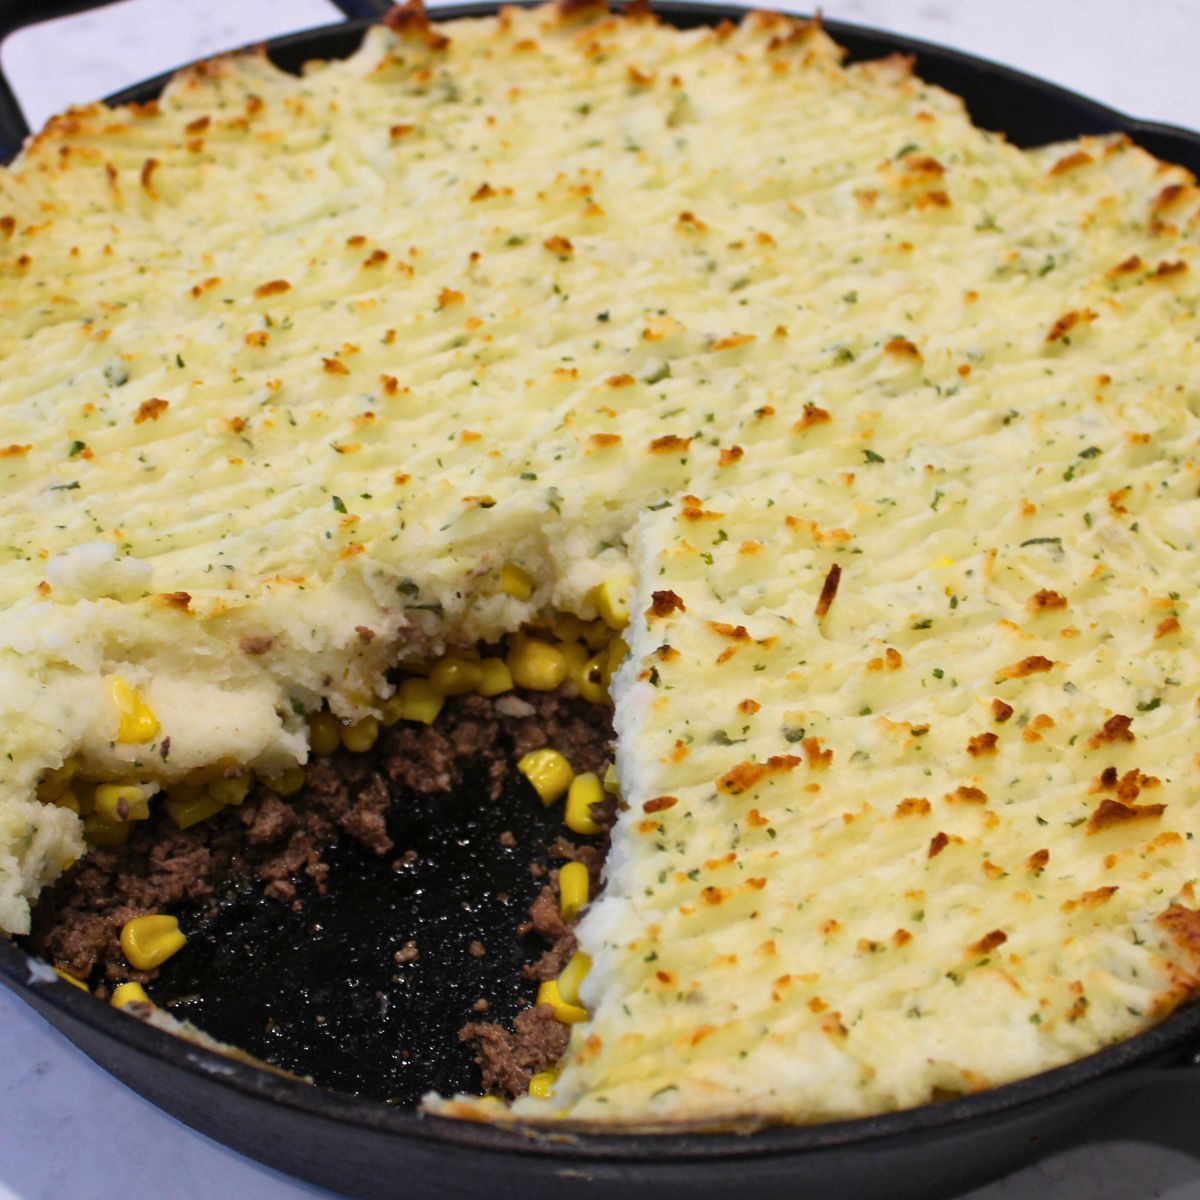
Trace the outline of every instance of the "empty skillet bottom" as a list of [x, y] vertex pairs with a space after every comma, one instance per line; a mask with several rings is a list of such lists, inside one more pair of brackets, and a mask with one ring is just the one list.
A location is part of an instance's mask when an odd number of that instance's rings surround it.
[[[363, 751], [337, 750], [309, 765], [302, 788], [285, 799], [258, 782], [243, 802], [182, 830], [161, 806], [120, 846], [96, 849], [40, 901], [28, 947], [107, 999], [121, 981], [142, 981], [154, 1003], [227, 1043], [324, 1086], [398, 1104], [413, 1104], [426, 1092], [526, 1091], [530, 1076], [550, 1066], [565, 1045], [567, 1028], [534, 1004], [540, 981], [556, 977], [574, 947], [559, 914], [557, 867], [571, 858], [585, 862], [594, 895], [607, 835], [583, 836], [564, 828], [562, 805], [545, 806], [515, 765], [527, 752], [547, 745], [563, 752], [577, 772], [603, 772], [612, 738], [608, 707], [553, 693], [516, 691], [491, 699], [473, 695], [450, 698], [432, 726], [401, 720]], [[155, 971], [135, 971], [122, 954], [118, 934], [126, 921], [151, 911], [176, 914], [188, 944]]]

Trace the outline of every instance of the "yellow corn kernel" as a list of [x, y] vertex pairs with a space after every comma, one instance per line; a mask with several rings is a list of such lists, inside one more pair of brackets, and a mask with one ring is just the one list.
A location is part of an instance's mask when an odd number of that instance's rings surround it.
[[586, 835], [593, 835], [603, 832], [603, 828], [594, 821], [591, 815], [590, 806], [605, 799], [605, 793], [598, 777], [592, 772], [577, 775], [570, 785], [565, 808], [564, 823], [574, 832]]
[[210, 797], [223, 805], [230, 806], [240, 805], [245, 799], [249, 792], [253, 782], [253, 774], [248, 770], [229, 777], [216, 780], [209, 784], [207, 790]]
[[277, 795], [284, 797], [295, 794], [305, 785], [305, 775], [303, 769], [298, 766], [294, 766], [286, 769], [266, 782]]
[[57, 802], [67, 789], [78, 770], [78, 760], [71, 756], [59, 768], [46, 771], [37, 787], [37, 798], [44, 802]]
[[589, 656], [587, 649], [582, 643], [574, 641], [559, 642], [557, 648], [563, 655], [567, 663], [567, 677], [578, 686], [581, 681]]
[[560, 648], [540, 640], [518, 635], [513, 640], [506, 658], [506, 664], [514, 681], [518, 686], [540, 691], [551, 691], [558, 687], [567, 677], [568, 661]]
[[510, 691], [514, 685], [512, 677], [504, 660], [499, 658], [484, 658], [479, 665], [481, 672], [481, 681], [477, 689], [480, 695], [487, 697], [491, 697]]
[[482, 681], [482, 670], [478, 662], [471, 661], [458, 654], [446, 654], [431, 670], [429, 680], [433, 687], [444, 696], [457, 696], [476, 691]]
[[581, 862], [569, 862], [560, 869], [558, 878], [560, 911], [563, 921], [568, 923], [574, 920], [583, 906], [588, 902], [590, 878], [587, 867]]
[[613, 637], [609, 643], [606, 651], [605, 676], [604, 681], [607, 687], [610, 683], [612, 677], [620, 667], [628, 653], [628, 647], [624, 639], [620, 637]]
[[127, 821], [110, 821], [96, 814], [86, 817], [84, 824], [84, 837], [91, 846], [113, 847], [125, 844], [131, 835], [133, 822]]
[[120, 944], [125, 957], [135, 969], [147, 971], [156, 968], [181, 949], [187, 943], [187, 937], [179, 930], [177, 918], [164, 914], [152, 914], [131, 919], [123, 925], [120, 935]]
[[90, 994], [90, 990], [85, 982], [58, 967], [53, 967], [54, 973], [66, 982]]
[[591, 969], [592, 961], [589, 955], [577, 951], [566, 964], [557, 980], [559, 995], [565, 1003], [581, 1007], [579, 990], [582, 983]]
[[589, 649], [594, 653], [606, 647], [612, 636], [612, 630], [602, 618], [597, 618], [587, 624], [584, 634], [584, 640]]
[[536, 1006], [549, 1005], [553, 1010], [555, 1018], [565, 1024], [573, 1024], [587, 1020], [588, 1012], [579, 1005], [567, 1003], [560, 994], [557, 981], [549, 980], [540, 984], [536, 999]]
[[550, 623], [550, 628], [555, 637], [563, 642], [575, 642], [585, 637], [590, 623], [572, 613], [564, 612], [555, 614]]
[[556, 1081], [556, 1073], [551, 1071], [543, 1071], [530, 1076], [528, 1094], [533, 1099], [550, 1099], [553, 1094], [553, 1086]]
[[200, 788], [219, 780], [236, 774], [241, 770], [240, 765], [236, 759], [230, 756], [223, 756], [202, 766], [189, 771], [184, 780], [188, 786]]
[[165, 802], [165, 808], [176, 826], [181, 829], [186, 829], [208, 819], [226, 806], [218, 799], [193, 787], [181, 785], [170, 792]]
[[616, 768], [614, 763], [610, 762], [606, 766], [603, 778], [602, 785], [605, 791], [610, 794], [619, 796], [620, 792], [620, 786]]
[[439, 714], [444, 704], [444, 697], [427, 679], [409, 678], [403, 681], [396, 693], [381, 705], [384, 724], [390, 726], [401, 720], [417, 721], [427, 725], [432, 724]]
[[338, 749], [341, 743], [341, 723], [331, 712], [323, 711], [309, 716], [310, 746], [313, 754], [323, 757], [331, 755]]
[[110, 1003], [113, 1007], [121, 1008], [128, 1004], [135, 1003], [153, 1004], [141, 983], [134, 982], [126, 982], [115, 988], [110, 999]]
[[577, 685], [581, 698], [588, 702], [596, 704], [609, 703], [609, 696], [605, 684], [606, 664], [604, 651], [587, 660], [580, 672]]
[[574, 778], [574, 773], [568, 760], [558, 751], [548, 748], [528, 752], [518, 761], [517, 768], [532, 784], [545, 806], [549, 806], [568, 792]]
[[627, 578], [617, 578], [603, 582], [592, 590], [592, 597], [601, 618], [610, 629], [620, 632], [630, 623], [630, 593], [633, 582]]
[[524, 569], [514, 564], [508, 564], [501, 569], [499, 578], [501, 591], [506, 594], [522, 601], [530, 600], [534, 590], [533, 579]]
[[106, 681], [109, 696], [118, 713], [118, 725], [116, 741], [122, 744], [138, 744], [148, 742], [159, 732], [160, 726], [157, 718], [138, 691], [120, 675], [112, 675]]
[[395, 662], [396, 669], [406, 674], [422, 676], [427, 676], [435, 660], [431, 659], [423, 652], [412, 651], [408, 653], [399, 655]]
[[378, 738], [379, 730], [379, 724], [375, 717], [368, 716], [341, 728], [341, 742], [346, 749], [354, 753], [363, 753], [372, 748]]
[[75, 796], [79, 807], [79, 814], [84, 817], [92, 816], [94, 809], [95, 784], [87, 781], [77, 779], [74, 786], [71, 790]]
[[100, 784], [95, 788], [94, 799], [96, 816], [110, 823], [147, 819], [149, 815], [149, 804], [140, 786], [134, 785]]
[[55, 806], [67, 809], [77, 815], [81, 815], [81, 808], [79, 800], [74, 791], [68, 790], [59, 795], [53, 802]]

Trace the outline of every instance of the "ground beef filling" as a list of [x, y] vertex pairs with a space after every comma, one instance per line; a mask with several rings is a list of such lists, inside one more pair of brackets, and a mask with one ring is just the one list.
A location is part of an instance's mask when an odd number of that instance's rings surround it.
[[549, 1068], [563, 1055], [570, 1037], [570, 1027], [558, 1021], [550, 1007], [543, 1005], [526, 1009], [515, 1017], [511, 1031], [497, 1023], [472, 1023], [465, 1026], [459, 1035], [463, 1040], [474, 1042], [478, 1052], [475, 1060], [481, 1067], [485, 1091], [512, 1097], [527, 1093], [531, 1076]]
[[[153, 982], [158, 971], [138, 972], [127, 963], [118, 944], [121, 926], [134, 917], [187, 905], [216, 905], [229, 888], [257, 881], [266, 895], [297, 910], [303, 905], [296, 886], [306, 875], [321, 892], [326, 886], [325, 852], [343, 838], [353, 839], [381, 857], [394, 850], [385, 819], [392, 802], [407, 790], [425, 795], [449, 792], [469, 769], [482, 775], [491, 799], [497, 800], [520, 755], [548, 745], [562, 752], [578, 771], [603, 771], [613, 738], [608, 709], [555, 693], [517, 691], [492, 699], [472, 695], [449, 699], [434, 726], [403, 723], [382, 730], [373, 748], [360, 754], [343, 751], [313, 761], [305, 770], [305, 786], [284, 799], [260, 782], [241, 805], [181, 831], [158, 804], [151, 819], [138, 823], [125, 846], [95, 849], [41, 898], [28, 944], [36, 954], [90, 985], [97, 996], [106, 999], [121, 981]], [[564, 1051], [570, 1033], [546, 1006], [520, 1010], [509, 1029], [498, 1023], [468, 1023], [459, 1037], [474, 1044], [485, 1090], [513, 1096], [527, 1091], [530, 1077], [552, 1065]], [[538, 981], [555, 977], [575, 949], [574, 935], [558, 912], [558, 867], [545, 865], [574, 859], [587, 864], [595, 894], [608, 838], [581, 846], [559, 836], [529, 871], [546, 882], [517, 933], [527, 944], [526, 978]], [[608, 827], [615, 814], [614, 804], [595, 805], [594, 817]]]
[[[553, 1066], [565, 1051], [570, 1035], [569, 1027], [557, 1021], [550, 1006], [532, 1007], [518, 1014], [510, 1029], [499, 1023], [468, 1023], [459, 1033], [460, 1040], [474, 1042], [477, 1052], [475, 1061], [481, 1070], [484, 1090], [512, 1098], [527, 1093], [531, 1077]], [[558, 868], [548, 871], [548, 880], [529, 909], [530, 919], [517, 929], [520, 936], [536, 935], [550, 944], [535, 961], [523, 967], [524, 977], [539, 981], [557, 978], [577, 947], [573, 926], [563, 921], [559, 901]], [[599, 887], [601, 869], [609, 847], [607, 832], [600, 844], [577, 845], [559, 836], [548, 849], [550, 859], [581, 862], [588, 868], [590, 880], [589, 895], [595, 895]], [[615, 801], [593, 806], [593, 818], [608, 830], [616, 816]], [[534, 863], [535, 874], [546, 869]]]

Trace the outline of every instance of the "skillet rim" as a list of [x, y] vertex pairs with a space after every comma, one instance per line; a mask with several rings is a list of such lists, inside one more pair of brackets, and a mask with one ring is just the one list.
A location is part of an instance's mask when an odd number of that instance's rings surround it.
[[570, 1123], [541, 1127], [518, 1123], [494, 1124], [440, 1116], [341, 1093], [223, 1055], [125, 1014], [59, 979], [47, 980], [49, 968], [10, 942], [0, 940], [0, 980], [73, 1041], [71, 1026], [80, 1024], [135, 1055], [231, 1089], [250, 1100], [263, 1101], [333, 1123], [416, 1141], [466, 1149], [586, 1161], [638, 1163], [743, 1160], [881, 1143], [891, 1138], [941, 1131], [1051, 1101], [1075, 1090], [1112, 1088], [1116, 1098], [1146, 1085], [1200, 1082], [1200, 1004], [1178, 1011], [1133, 1037], [1056, 1068], [955, 1099], [885, 1113], [816, 1124], [773, 1124], [733, 1132], [689, 1125], [668, 1131], [636, 1132]]
[[[930, 1133], [1048, 1101], [1077, 1089], [1111, 1087], [1120, 1095], [1151, 1083], [1200, 1081], [1186, 1066], [1157, 1073], [1149, 1068], [1179, 1060], [1200, 1066], [1200, 1004], [1177, 1011], [1148, 1029], [1063, 1066], [951, 1100], [886, 1113], [809, 1125], [765, 1125], [732, 1131], [685, 1125], [652, 1133], [566, 1123], [538, 1128], [520, 1124], [500, 1125], [443, 1117], [341, 1093], [225, 1056], [135, 1019], [56, 979], [47, 982], [44, 965], [5, 938], [0, 938], [0, 980], [68, 1037], [77, 1024], [120, 1049], [259, 1100], [318, 1119], [424, 1143], [511, 1155], [535, 1155], [574, 1161], [643, 1163], [742, 1160], [877, 1143], [899, 1136]], [[954, 48], [849, 22], [821, 21], [833, 39], [917, 56], [919, 73], [929, 61], [964, 71], [1002, 87], [1024, 89], [1084, 126], [1080, 133], [1123, 132], [1152, 152], [1200, 171], [1200, 134], [1168, 123], [1140, 119], [1036, 76]], [[286, 34], [261, 43], [270, 55], [290, 57], [311, 47], [311, 58], [336, 57], [329, 44], [360, 36], [376, 20], [359, 18]], [[706, 24], [756, 11], [752, 6], [672, 0], [657, 0], [653, 11], [671, 23]], [[104, 98], [110, 105], [149, 98], [187, 64], [139, 82]], [[492, 15], [501, 5], [485, 0], [431, 8], [433, 21]], [[538, 0], [517, 0], [516, 6], [529, 7]]]

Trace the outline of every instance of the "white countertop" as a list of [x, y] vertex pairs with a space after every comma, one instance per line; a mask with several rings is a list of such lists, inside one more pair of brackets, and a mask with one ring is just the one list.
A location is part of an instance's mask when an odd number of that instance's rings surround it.
[[[118, 1196], [125, 1200], [206, 1200], [213, 1197], [294, 1200], [326, 1194], [268, 1170], [189, 1130], [136, 1096], [96, 1067], [23, 1004], [0, 989], [0, 1200], [90, 1200]], [[824, 0], [827, 17], [901, 32], [1005, 62], [1102, 100], [1130, 114], [1200, 129], [1200, 96], [1193, 56], [1200, 43], [1200, 5], [1193, 0], [1145, 0], [1138, 6], [1110, 0]], [[73, 102], [90, 100], [187, 60], [293, 29], [328, 23], [339, 15], [327, 0], [126, 0], [103, 11], [20, 32], [3, 45], [0, 61], [35, 126]], [[972, 1193], [969, 1200], [1021, 1200], [1032, 1196], [1079, 1200], [1200, 1200], [1200, 1095], [1181, 1087], [1166, 1099], [1128, 1101], [1091, 1130], [1091, 1142], [1059, 1152], [1003, 1181]]]

